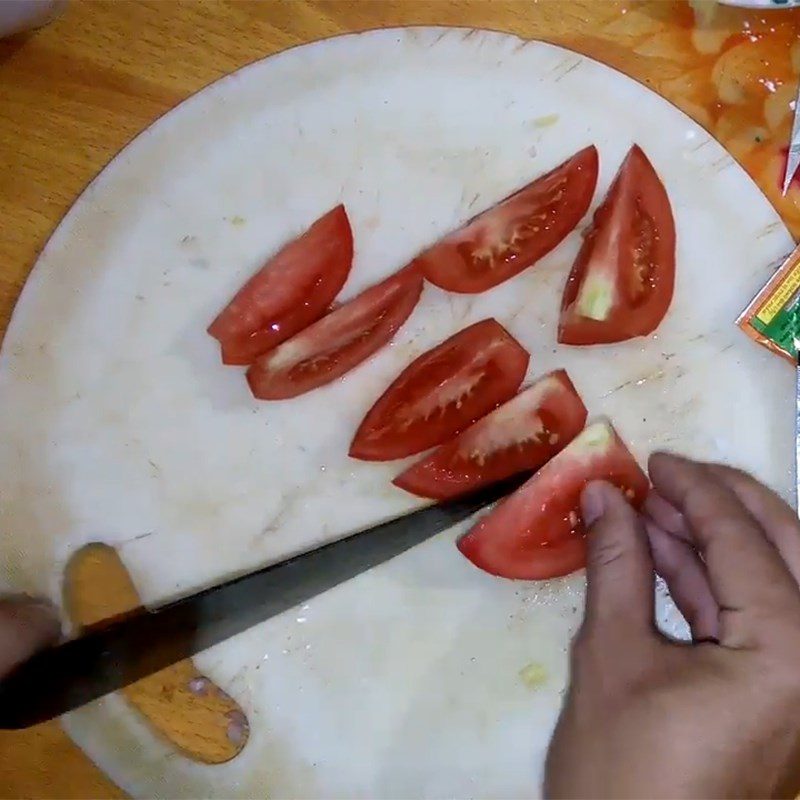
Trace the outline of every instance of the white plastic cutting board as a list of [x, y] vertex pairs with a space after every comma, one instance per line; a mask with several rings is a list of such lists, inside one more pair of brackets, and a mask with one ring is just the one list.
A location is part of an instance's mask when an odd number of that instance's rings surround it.
[[[494, 315], [532, 352], [530, 376], [566, 366], [594, 416], [609, 415], [640, 458], [660, 446], [744, 465], [789, 497], [792, 484], [792, 370], [742, 336], [732, 321], [769, 274], [769, 265], [790, 249], [791, 238], [764, 197], [724, 150], [684, 114], [621, 74], [568, 51], [495, 33], [437, 28], [370, 32], [306, 46], [254, 64], [191, 98], [139, 137], [90, 185], [44, 249], [21, 299], [0, 360], [0, 558], [9, 586], [56, 596], [66, 556], [86, 541], [102, 540], [118, 545], [146, 602], [156, 603], [411, 508], [413, 499], [388, 483], [401, 466], [354, 463], [345, 455], [353, 430], [374, 399], [411, 358], [473, 321]], [[68, 717], [67, 729], [108, 774], [133, 795], [171, 797], [527, 797], [538, 790], [542, 759], [565, 680], [566, 650], [581, 611], [583, 576], [539, 584], [498, 580], [476, 570], [453, 548], [454, 531], [200, 656], [200, 667], [246, 709], [253, 734], [243, 754], [227, 766], [198, 766], [167, 750], [114, 696]], [[579, 242], [578, 231], [535, 268], [478, 297], [447, 295], [431, 286], [393, 344], [336, 384], [289, 402], [254, 402], [238, 369], [223, 368], [205, 326], [232, 293], [281, 243], [342, 200], [354, 225], [357, 257], [344, 297], [397, 269], [428, 243], [592, 141], [602, 154], [598, 201], [632, 141], [642, 144], [667, 186], [678, 225], [678, 280], [673, 308], [654, 337], [617, 346], [579, 350], [555, 346], [559, 295]], [[529, 688], [519, 674], [530, 663], [545, 670], [543, 685]]]

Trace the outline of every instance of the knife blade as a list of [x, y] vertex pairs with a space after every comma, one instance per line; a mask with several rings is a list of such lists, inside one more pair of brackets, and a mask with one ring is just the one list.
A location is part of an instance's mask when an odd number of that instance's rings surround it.
[[86, 704], [212, 646], [332, 588], [400, 554], [465, 519], [519, 487], [530, 475], [522, 474], [458, 498], [418, 510], [162, 606], [108, 625], [36, 654], [0, 682], [0, 729], [19, 729], [52, 719]]
[[782, 195], [786, 196], [792, 181], [795, 176], [800, 165], [800, 83], [798, 83], [798, 91], [794, 105], [794, 112], [793, 123], [787, 158], [786, 167], [782, 187]]

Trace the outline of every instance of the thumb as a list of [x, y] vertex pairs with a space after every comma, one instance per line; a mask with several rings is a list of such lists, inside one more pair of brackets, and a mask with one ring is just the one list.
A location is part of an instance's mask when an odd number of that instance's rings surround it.
[[60, 624], [53, 608], [46, 600], [34, 599], [22, 595], [0, 599], [0, 677], [5, 675], [36, 652], [57, 640], [60, 633]]
[[654, 571], [645, 530], [638, 515], [617, 488], [607, 482], [592, 482], [584, 489], [581, 500], [583, 519], [588, 529], [587, 540], [587, 588], [585, 624], [589, 632], [600, 629], [607, 631], [613, 628], [651, 632], [653, 628], [654, 610]]

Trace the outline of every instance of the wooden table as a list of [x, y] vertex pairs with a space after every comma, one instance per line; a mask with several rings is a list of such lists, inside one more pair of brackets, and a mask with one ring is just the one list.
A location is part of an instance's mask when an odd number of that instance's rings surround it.
[[[717, 136], [755, 177], [795, 234], [800, 234], [800, 190], [781, 198], [778, 189], [800, 62], [800, 14], [784, 11], [765, 15], [725, 9], [703, 0], [693, 8], [681, 2], [617, 2], [613, 0], [486, 0], [320, 0], [244, 2], [181, 2], [177, 0], [74, 2], [62, 18], [33, 35], [0, 43], [0, 220], [0, 334], [5, 330], [13, 305], [41, 246], [88, 181], [137, 133], [196, 90], [247, 63], [295, 45], [330, 36], [382, 26], [419, 24], [490, 28], [561, 43], [620, 68], [675, 102]], [[94, 798], [123, 796], [52, 723], [22, 733], [0, 734], [0, 797]]]

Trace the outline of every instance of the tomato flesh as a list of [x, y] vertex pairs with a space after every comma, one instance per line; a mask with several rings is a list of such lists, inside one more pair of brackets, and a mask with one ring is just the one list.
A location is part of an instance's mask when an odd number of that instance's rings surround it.
[[458, 542], [458, 548], [475, 566], [494, 575], [515, 579], [543, 580], [564, 575], [584, 567], [586, 558], [585, 529], [581, 519], [580, 496], [585, 486], [593, 480], [606, 480], [619, 487], [637, 509], [644, 502], [649, 488], [648, 480], [609, 423], [599, 422], [588, 427], [563, 450], [527, 481], [524, 485], [485, 516]]
[[381, 283], [369, 288], [353, 299], [339, 306], [317, 322], [257, 360], [247, 372], [247, 379], [253, 394], [257, 399], [274, 400], [291, 398], [331, 382], [348, 372], [391, 340], [416, 306], [423, 287], [423, 277], [414, 269], [408, 267]]
[[526, 350], [494, 319], [487, 319], [468, 327], [417, 358], [400, 374], [368, 412], [357, 431], [350, 448], [350, 456], [364, 460], [385, 461], [412, 455], [448, 440], [515, 394], [524, 377], [530, 357]]
[[448, 499], [522, 472], [538, 469], [569, 443], [583, 428], [588, 413], [565, 370], [559, 370], [545, 376], [475, 423], [453, 440], [442, 445], [431, 454], [413, 465], [394, 479], [394, 484], [416, 495], [441, 500]]
[[673, 296], [675, 272], [675, 225], [666, 190], [644, 152], [635, 144], [626, 157], [604, 201], [597, 210], [567, 281], [562, 301], [558, 341], [565, 344], [580, 345], [613, 343], [652, 333], [666, 315]]
[[415, 262], [431, 282], [448, 291], [463, 293], [479, 293], [502, 283], [533, 264], [557, 246], [576, 226], [588, 209], [596, 184], [598, 172], [598, 156], [595, 146], [590, 146], [579, 152], [562, 164], [472, 219], [462, 228], [446, 236], [416, 258]]
[[353, 236], [344, 205], [339, 205], [317, 220], [300, 236], [287, 244], [262, 267], [239, 291], [208, 328], [208, 333], [220, 342], [223, 364], [247, 365], [320, 318], [343, 286], [351, 268], [353, 257]]

